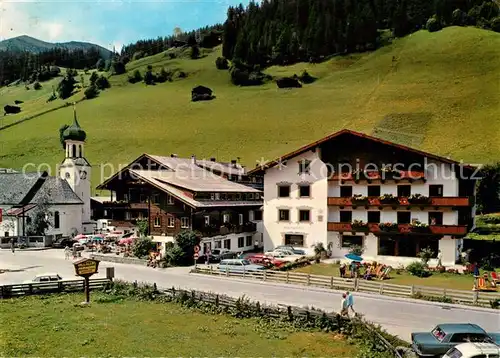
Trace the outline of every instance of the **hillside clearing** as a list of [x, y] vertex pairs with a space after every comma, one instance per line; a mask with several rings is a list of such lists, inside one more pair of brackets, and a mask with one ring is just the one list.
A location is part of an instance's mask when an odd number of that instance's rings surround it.
[[[78, 104], [78, 119], [88, 135], [86, 155], [93, 166], [93, 188], [119, 167], [144, 152], [166, 155], [176, 153], [180, 156], [216, 157], [220, 160], [229, 160], [238, 157], [251, 168], [262, 157], [270, 159], [332, 132], [345, 128], [356, 130], [466, 162], [483, 163], [498, 161], [500, 149], [500, 107], [498, 102], [500, 63], [500, 34], [474, 28], [451, 27], [435, 33], [420, 31], [373, 52], [339, 57], [320, 64], [298, 64], [288, 67], [271, 67], [266, 72], [277, 76], [299, 74], [304, 69], [319, 80], [300, 89], [278, 90], [275, 83], [254, 87], [235, 87], [230, 82], [228, 72], [215, 69], [215, 60], [220, 54], [220, 47], [197, 61], [183, 57], [172, 59], [163, 53], [128, 64], [127, 68], [139, 68], [144, 72], [147, 65], [152, 65], [156, 72], [162, 67], [186, 71], [189, 77], [153, 86], [127, 83], [128, 74], [111, 77], [112, 89], [103, 92], [98, 98]], [[20, 168], [27, 163], [48, 163], [53, 166], [61, 160], [62, 154], [58, 137], [59, 126], [72, 120], [72, 108], [63, 108], [0, 132], [0, 167]], [[190, 91], [196, 84], [212, 88], [217, 99], [207, 102], [190, 103]], [[114, 170], [108, 167], [101, 175], [101, 169], [108, 163], [114, 165]]]

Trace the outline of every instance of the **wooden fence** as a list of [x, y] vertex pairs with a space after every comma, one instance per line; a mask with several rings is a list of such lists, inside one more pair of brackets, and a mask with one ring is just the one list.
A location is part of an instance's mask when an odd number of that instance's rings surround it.
[[[68, 280], [48, 282], [17, 284], [6, 285], [0, 286], [0, 298], [8, 298], [26, 295], [45, 293], [67, 292], [84, 291], [84, 279], [79, 280]], [[89, 284], [90, 290], [101, 289], [111, 280], [105, 278], [99, 279], [91, 279]]]
[[500, 300], [500, 292], [486, 292], [457, 290], [425, 286], [412, 286], [391, 284], [383, 281], [372, 281], [361, 279], [354, 279], [320, 275], [315, 275], [285, 271], [277, 271], [267, 270], [237, 273], [238, 272], [222, 272], [217, 269], [201, 267], [195, 267], [192, 272], [196, 273], [249, 279], [302, 285], [347, 291], [374, 293], [391, 296], [413, 298], [435, 299], [443, 301], [448, 299], [455, 303], [481, 306], [490, 307], [490, 301], [496, 300]]
[[[335, 313], [328, 313], [321, 310], [301, 308], [301, 307], [283, 305], [273, 306], [259, 303], [259, 310], [267, 317], [279, 319], [280, 318], [300, 317], [310, 319], [325, 318], [336, 321], [341, 325], [341, 320], [352, 320], [358, 323], [365, 330], [367, 334], [377, 337], [377, 339], [387, 350], [393, 354], [395, 358], [403, 358], [399, 348], [395, 347], [377, 331], [370, 326], [367, 322], [358, 317], [352, 318], [344, 318]], [[230, 309], [235, 309], [242, 304], [241, 299], [235, 298], [229, 296], [206, 292], [194, 291], [190, 291], [179, 289], [172, 288], [159, 291], [163, 294], [176, 298], [184, 296], [186, 299], [190, 299]], [[257, 302], [248, 301], [247, 304], [257, 305]]]

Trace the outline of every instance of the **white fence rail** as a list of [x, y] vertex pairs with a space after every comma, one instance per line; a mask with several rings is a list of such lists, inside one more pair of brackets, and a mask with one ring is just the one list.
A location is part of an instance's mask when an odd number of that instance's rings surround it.
[[412, 286], [392, 284], [381, 281], [370, 281], [362, 279], [354, 279], [320, 275], [316, 275], [286, 271], [277, 271], [267, 270], [247, 272], [223, 272], [213, 268], [197, 267], [191, 272], [195, 273], [230, 277], [234, 277], [272, 282], [277, 282], [348, 291], [374, 293], [391, 296], [446, 301], [446, 298], [455, 303], [490, 307], [490, 301], [500, 300], [500, 292], [488, 292], [457, 290], [435, 287], [413, 285]]

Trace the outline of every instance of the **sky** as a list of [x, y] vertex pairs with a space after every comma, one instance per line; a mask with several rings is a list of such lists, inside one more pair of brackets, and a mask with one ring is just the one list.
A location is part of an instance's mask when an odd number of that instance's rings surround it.
[[227, 7], [241, 3], [247, 4], [249, 0], [153, 0], [149, 1], [141, 0], [54, 0], [50, 1], [44, 0], [0, 0], [0, 41], [22, 35], [28, 35], [44, 41], [53, 42], [80, 41], [95, 43], [112, 50], [113, 46], [119, 51], [122, 46], [139, 40], [171, 35], [175, 27], [180, 27], [184, 32], [208, 25], [225, 22]]

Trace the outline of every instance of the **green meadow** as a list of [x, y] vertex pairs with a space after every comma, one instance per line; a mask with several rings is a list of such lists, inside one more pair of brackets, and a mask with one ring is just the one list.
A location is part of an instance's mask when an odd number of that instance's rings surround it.
[[[220, 161], [240, 157], [244, 164], [252, 168], [261, 157], [271, 159], [340, 129], [348, 128], [466, 162], [487, 163], [500, 159], [500, 80], [500, 34], [475, 28], [450, 27], [438, 32], [419, 31], [373, 52], [336, 57], [319, 64], [302, 63], [286, 67], [271, 67], [265, 71], [274, 76], [299, 74], [305, 69], [318, 80], [299, 89], [281, 90], [272, 82], [256, 87], [238, 87], [231, 84], [228, 72], [215, 69], [215, 59], [221, 54], [221, 48], [203, 52], [203, 58], [193, 60], [179, 53], [177, 58], [171, 59], [167, 52], [128, 63], [127, 74], [110, 77], [112, 88], [101, 93], [97, 98], [79, 103], [77, 107], [79, 121], [88, 134], [86, 154], [93, 167], [93, 187], [101, 181], [102, 164], [126, 164], [144, 152], [161, 155], [176, 153], [180, 156], [217, 157]], [[57, 164], [62, 160], [63, 153], [59, 141], [58, 128], [65, 123], [70, 124], [73, 116], [71, 107], [66, 107], [0, 131], [0, 167], [20, 168], [27, 162]], [[45, 100], [50, 94], [51, 83], [42, 83], [45, 92], [26, 91], [24, 86], [1, 88], [0, 105], [15, 99], [25, 100], [22, 114], [2, 117], [2, 121], [15, 121], [27, 115], [64, 103], [61, 99], [45, 105]], [[141, 83], [129, 84], [126, 79], [137, 68], [143, 73], [149, 64], [158, 72], [162, 68], [187, 72], [187, 78], [150, 86]], [[191, 103], [191, 89], [198, 85], [209, 86], [214, 92], [216, 100]], [[81, 91], [66, 101], [72, 101], [82, 97]], [[103, 174], [109, 177], [111, 168]]]

